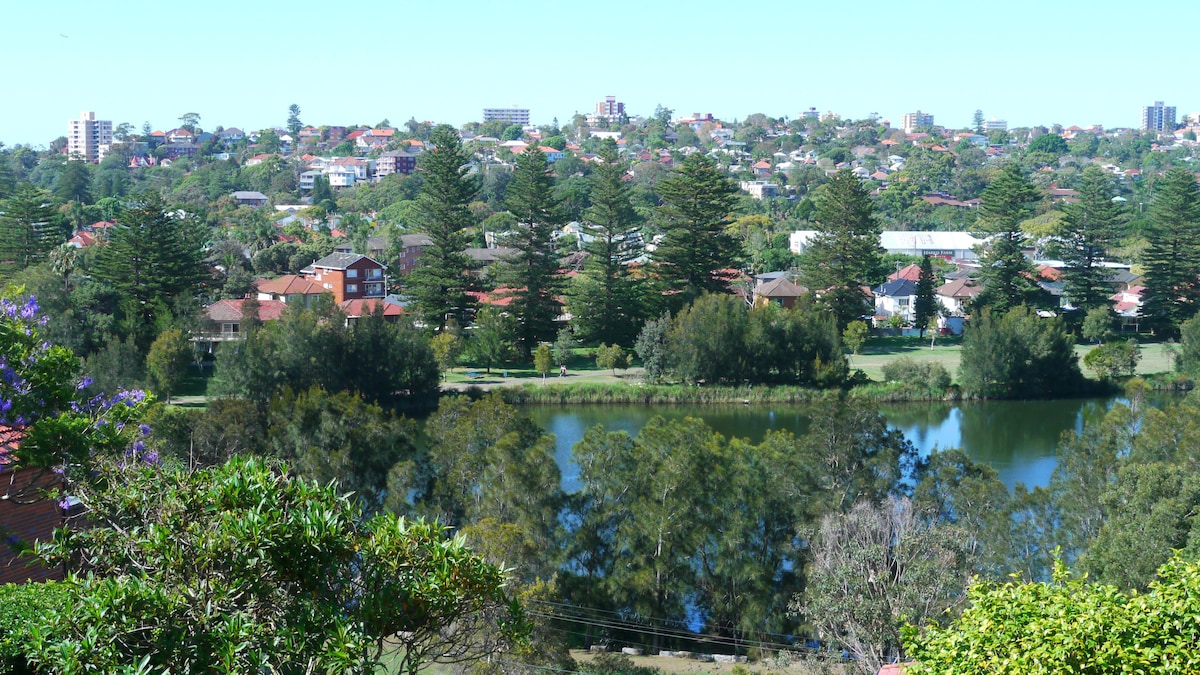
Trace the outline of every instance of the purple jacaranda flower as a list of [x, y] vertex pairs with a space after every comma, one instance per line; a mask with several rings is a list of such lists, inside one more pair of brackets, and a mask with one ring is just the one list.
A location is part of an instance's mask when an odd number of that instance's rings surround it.
[[80, 381], [76, 388], [78, 390], [82, 390], [87, 388], [91, 386], [94, 382], [93, 378], [85, 376]]
[[144, 424], [139, 424], [139, 430], [143, 437], [150, 435], [151, 429], [148, 425]]

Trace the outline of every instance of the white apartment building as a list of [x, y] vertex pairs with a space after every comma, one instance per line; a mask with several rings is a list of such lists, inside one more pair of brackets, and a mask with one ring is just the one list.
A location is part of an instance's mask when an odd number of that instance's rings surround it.
[[1176, 106], [1165, 106], [1162, 101], [1155, 101], [1153, 105], [1142, 107], [1142, 129], [1147, 131], [1166, 132], [1173, 131], [1176, 123]]
[[521, 108], [514, 105], [510, 107], [486, 108], [483, 109], [483, 122], [495, 120], [507, 122], [511, 124], [526, 125], [530, 124], [530, 110], [527, 108]]
[[68, 120], [67, 146], [69, 158], [93, 163], [97, 163], [102, 159], [104, 147], [110, 145], [113, 141], [113, 129], [112, 122], [108, 120], [97, 120], [94, 111], [83, 111], [78, 119]]
[[1000, 120], [993, 118], [983, 123], [983, 129], [985, 133], [996, 131], [1007, 131], [1007, 124], [1006, 120]]
[[918, 128], [934, 126], [934, 115], [924, 113], [919, 110], [913, 113], [906, 113], [902, 118], [902, 127], [906, 133], [911, 133]]

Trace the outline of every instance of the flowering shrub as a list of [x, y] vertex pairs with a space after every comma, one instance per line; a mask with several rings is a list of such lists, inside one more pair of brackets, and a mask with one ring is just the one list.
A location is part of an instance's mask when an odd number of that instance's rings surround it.
[[[142, 391], [122, 391], [113, 395], [91, 394], [91, 378], [81, 377], [81, 363], [69, 349], [43, 341], [39, 336], [39, 328], [45, 324], [47, 318], [38, 316], [39, 307], [34, 296], [21, 303], [0, 296], [0, 471], [8, 472], [23, 469], [62, 475], [68, 484], [87, 475], [95, 458], [124, 456], [130, 460], [155, 462], [157, 458], [145, 451], [142, 439], [150, 430], [138, 424], [147, 396]], [[56, 491], [44, 489], [45, 482], [36, 475], [29, 480], [7, 482], [0, 499], [23, 502], [58, 496]]]

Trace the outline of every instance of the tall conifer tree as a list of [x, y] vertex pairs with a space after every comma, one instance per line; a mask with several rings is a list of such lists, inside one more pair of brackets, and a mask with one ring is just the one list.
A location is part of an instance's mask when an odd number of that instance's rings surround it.
[[737, 202], [737, 187], [719, 171], [713, 160], [701, 153], [694, 153], [687, 157], [679, 168], [658, 184], [657, 189], [663, 203], [656, 213], [665, 231], [665, 237], [654, 252], [653, 256], [667, 291], [672, 291], [670, 306], [674, 309], [683, 307], [704, 293], [722, 293], [728, 291], [728, 282], [718, 274], [720, 270], [736, 266], [743, 256], [738, 242], [727, 231], [729, 217]]
[[1091, 166], [1084, 170], [1079, 187], [1079, 201], [1066, 207], [1065, 229], [1059, 239], [1061, 243], [1057, 248], [1057, 256], [1064, 261], [1063, 278], [1067, 295], [1073, 305], [1084, 313], [1094, 308], [1107, 306], [1112, 292], [1109, 282], [1111, 270], [1100, 265], [1117, 239], [1119, 226], [1124, 216], [1124, 207], [1118, 202], [1114, 202], [1115, 192], [1113, 182], [1109, 174], [1099, 167]]
[[607, 138], [598, 153], [601, 163], [595, 167], [589, 178], [591, 207], [584, 213], [583, 232], [592, 239], [583, 246], [588, 255], [584, 263], [583, 273], [577, 277], [570, 290], [568, 302], [579, 339], [591, 343], [631, 345], [637, 333], [642, 315], [642, 302], [636, 280], [631, 277], [628, 265], [643, 253], [637, 230], [638, 216], [632, 205], [629, 185], [624, 179], [627, 167], [619, 157], [615, 142]]
[[867, 296], [862, 293], [861, 287], [873, 285], [882, 279], [882, 249], [879, 241], [881, 226], [868, 193], [859, 179], [846, 169], [837, 173], [817, 194], [815, 217], [817, 233], [808, 244], [801, 261], [802, 277], [806, 285], [822, 294], [822, 300], [836, 315], [839, 331], [868, 311]]
[[999, 314], [1017, 306], [1033, 304], [1039, 298], [1040, 288], [1036, 285], [1034, 268], [1021, 250], [1027, 238], [1021, 226], [1023, 221], [1033, 216], [1036, 205], [1042, 196], [1036, 187], [1024, 176], [1016, 163], [1012, 162], [1005, 166], [983, 192], [976, 229], [983, 236], [990, 237], [980, 263], [979, 278], [982, 288], [974, 303], [975, 308], [991, 307]]
[[1175, 333], [1183, 322], [1196, 314], [1199, 293], [1197, 278], [1200, 273], [1200, 201], [1195, 176], [1184, 169], [1171, 169], [1157, 182], [1150, 212], [1152, 226], [1148, 234], [1149, 246], [1145, 254], [1146, 286], [1143, 299], [1142, 313], [1146, 320], [1156, 331]]
[[47, 191], [40, 189], [29, 183], [22, 183], [11, 197], [0, 202], [0, 273], [10, 274], [47, 259], [51, 250], [65, 239], [67, 234], [65, 225], [55, 209], [53, 196]]
[[459, 325], [466, 325], [472, 301], [468, 293], [473, 287], [471, 259], [464, 252], [470, 241], [469, 229], [477, 225], [469, 205], [479, 192], [479, 182], [468, 166], [469, 158], [456, 131], [448, 125], [440, 125], [432, 131], [431, 140], [434, 148], [422, 155], [420, 165], [423, 181], [417, 204], [421, 214], [421, 227], [431, 240], [422, 252], [421, 263], [408, 277], [406, 291], [415, 303], [426, 325], [442, 331], [448, 319], [454, 318]]
[[927, 255], [922, 258], [920, 265], [920, 272], [917, 283], [914, 305], [914, 319], [922, 337], [926, 328], [929, 324], [930, 320], [937, 316], [937, 300], [935, 295], [936, 277], [933, 270], [931, 258]]
[[102, 248], [97, 261], [96, 275], [105, 280], [120, 293], [129, 314], [126, 318], [135, 322], [134, 330], [142, 348], [146, 350], [153, 335], [148, 332], [161, 311], [172, 306], [176, 298], [189, 296], [197, 290], [205, 275], [203, 243], [203, 235], [191, 217], [169, 211], [158, 193], [147, 193], [135, 204], [123, 211], [115, 227], [111, 228], [108, 243]]
[[563, 285], [554, 233], [564, 221], [559, 201], [554, 195], [554, 179], [545, 154], [536, 147], [531, 147], [517, 157], [513, 178], [507, 189], [506, 208], [518, 219], [513, 231], [502, 240], [516, 251], [498, 266], [497, 274], [499, 282], [507, 286], [512, 302], [508, 307], [517, 319], [517, 346], [523, 356], [529, 356], [540, 341], [552, 341], [556, 333], [555, 321], [561, 312], [560, 297]]

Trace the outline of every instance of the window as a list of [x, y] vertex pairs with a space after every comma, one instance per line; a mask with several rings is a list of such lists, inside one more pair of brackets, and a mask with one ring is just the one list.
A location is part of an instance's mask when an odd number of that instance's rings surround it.
[[238, 334], [240, 330], [240, 323], [222, 323], [222, 334]]
[[346, 273], [347, 278], [357, 278], [358, 274], [358, 270], [354, 269], [348, 269]]
[[357, 284], [347, 284], [346, 289], [346, 293], [358, 293], [358, 288]]
[[382, 270], [377, 268], [372, 269], [368, 270], [368, 278], [377, 279], [381, 278], [382, 274]]

